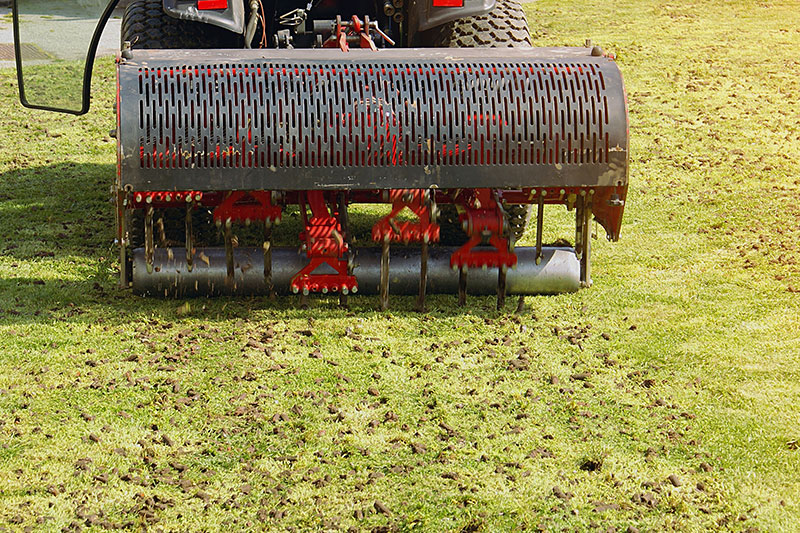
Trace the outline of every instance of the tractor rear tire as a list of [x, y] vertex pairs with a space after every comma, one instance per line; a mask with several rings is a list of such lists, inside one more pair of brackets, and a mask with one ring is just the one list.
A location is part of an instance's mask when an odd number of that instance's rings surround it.
[[432, 46], [439, 47], [464, 48], [489, 47], [493, 48], [510, 47], [531, 47], [532, 45], [528, 24], [519, 0], [497, 0], [494, 10], [486, 15], [458, 19], [432, 30]]
[[121, 26], [121, 43], [130, 42], [133, 49], [191, 49], [206, 48], [211, 49], [240, 47], [240, 36], [222, 28], [209, 24], [172, 18], [163, 11], [162, 0], [134, 0], [126, 7]]
[[[494, 10], [486, 15], [463, 18], [430, 30], [423, 40], [430, 46], [442, 48], [511, 47], [531, 47], [532, 43], [528, 25], [524, 12], [518, 0], [497, 0]], [[441, 241], [446, 244], [464, 243], [455, 204], [441, 204], [440, 211]], [[531, 206], [526, 204], [510, 204], [505, 206], [512, 233], [516, 241], [522, 237], [531, 214]]]
[[[222, 28], [193, 21], [184, 21], [171, 17], [164, 12], [161, 0], [132, 0], [126, 8], [121, 27], [121, 43], [128, 41], [133, 49], [199, 49], [239, 48], [241, 37]], [[183, 243], [185, 234], [185, 211], [181, 209], [163, 209], [155, 212], [154, 221], [162, 220], [167, 241], [171, 243]], [[196, 209], [193, 214], [193, 225], [195, 244], [208, 246], [215, 244], [218, 240], [211, 214], [208, 209]], [[131, 248], [144, 246], [144, 210], [140, 209], [131, 211], [128, 228]]]

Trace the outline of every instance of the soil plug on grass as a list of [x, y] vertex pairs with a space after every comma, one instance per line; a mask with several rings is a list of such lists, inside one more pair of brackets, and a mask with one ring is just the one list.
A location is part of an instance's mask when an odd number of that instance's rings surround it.
[[675, 474], [668, 475], [668, 479], [674, 487], [679, 487], [683, 485], [683, 481]]
[[573, 494], [568, 492], [565, 493], [559, 486], [555, 486], [552, 490], [554, 496], [564, 501], [567, 501], [573, 497]]

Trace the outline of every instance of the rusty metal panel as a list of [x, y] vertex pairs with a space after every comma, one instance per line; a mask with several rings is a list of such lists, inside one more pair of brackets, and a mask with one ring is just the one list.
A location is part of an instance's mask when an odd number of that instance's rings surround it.
[[347, 189], [560, 186], [606, 186], [627, 184], [628, 148], [627, 113], [622, 77], [613, 60], [593, 56], [588, 48], [538, 48], [530, 49], [415, 49], [343, 52], [332, 50], [219, 50], [183, 51], [133, 50], [133, 56], [119, 64], [121, 181], [136, 190]]

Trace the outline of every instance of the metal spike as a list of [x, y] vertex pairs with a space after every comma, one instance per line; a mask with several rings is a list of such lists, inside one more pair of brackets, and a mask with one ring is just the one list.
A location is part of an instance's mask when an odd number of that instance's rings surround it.
[[466, 306], [466, 295], [467, 273], [467, 266], [462, 266], [459, 271], [458, 297], [458, 306]]
[[502, 264], [498, 271], [497, 299], [497, 310], [500, 310], [504, 307], [506, 294], [506, 288], [507, 266]]
[[520, 295], [518, 301], [517, 306], [515, 312], [518, 315], [524, 312], [525, 308], [525, 299], [524, 295]]
[[542, 246], [543, 234], [543, 222], [544, 200], [545, 191], [543, 190], [538, 200], [537, 213], [536, 236], [536, 256], [535, 261], [537, 265], [541, 263], [542, 257], [542, 252], [543, 244]]
[[428, 242], [426, 238], [422, 242], [420, 266], [420, 275], [419, 292], [416, 306], [416, 310], [420, 312], [425, 312], [426, 308], [425, 304], [426, 300], [427, 273], [428, 267]]
[[228, 220], [224, 226], [224, 241], [226, 253], [226, 261], [227, 275], [226, 282], [232, 285], [234, 280], [234, 265], [233, 248], [231, 226], [230, 220]]
[[163, 216], [160, 216], [157, 221], [156, 225], [158, 229], [159, 235], [159, 242], [162, 247], [166, 248], [167, 246], [165, 229], [164, 225]]
[[145, 234], [145, 255], [148, 273], [152, 273], [153, 271], [154, 252], [153, 225], [153, 221], [154, 211], [153, 207], [147, 207], [144, 222], [145, 226], [144, 230]]
[[270, 295], [273, 293], [272, 270], [272, 221], [266, 220], [264, 224], [264, 237], [263, 246], [264, 268], [264, 274], [265, 284]]
[[186, 207], [185, 226], [185, 245], [186, 251], [187, 271], [192, 273], [193, 267], [193, 247], [194, 247], [192, 235], [192, 215], [193, 205], [189, 202]]
[[380, 291], [379, 302], [381, 311], [385, 311], [388, 309], [389, 291], [389, 239], [383, 239], [382, 246], [380, 268]]

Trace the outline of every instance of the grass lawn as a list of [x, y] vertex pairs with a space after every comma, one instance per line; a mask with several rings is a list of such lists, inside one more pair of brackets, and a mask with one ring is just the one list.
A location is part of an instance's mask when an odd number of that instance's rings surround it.
[[[104, 60], [95, 70], [93, 112], [78, 118], [22, 110], [16, 103], [15, 71], [0, 69], [0, 514], [0, 531], [100, 530], [118, 527], [172, 531], [264, 530], [445, 531], [597, 530], [637, 531], [796, 531], [800, 520], [800, 295], [800, 4], [789, 1], [540, 0], [525, 6], [540, 45], [582, 44], [587, 37], [616, 54], [627, 82], [631, 119], [632, 184], [620, 243], [594, 242], [594, 287], [575, 294], [526, 298], [524, 312], [494, 312], [494, 298], [472, 298], [464, 311], [455, 307], [455, 296], [431, 296], [427, 315], [412, 312], [414, 299], [394, 297], [390, 313], [375, 312], [376, 298], [355, 297], [348, 312], [321, 298], [302, 311], [293, 300], [230, 299], [174, 301], [142, 299], [117, 289], [112, 207], [107, 199], [115, 171], [112, 63]], [[553, 211], [556, 226], [567, 220]]]

